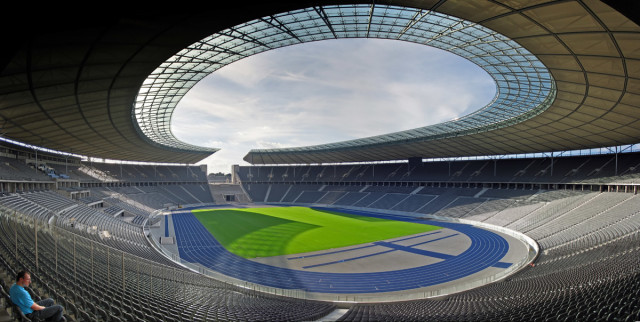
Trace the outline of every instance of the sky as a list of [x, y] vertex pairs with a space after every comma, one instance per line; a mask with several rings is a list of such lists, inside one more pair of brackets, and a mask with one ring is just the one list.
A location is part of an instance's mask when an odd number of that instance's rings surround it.
[[177, 138], [191, 144], [222, 149], [200, 163], [207, 163], [209, 172], [229, 173], [232, 164], [249, 165], [241, 159], [253, 148], [295, 147], [336, 142], [415, 128], [447, 121], [470, 113], [488, 104], [496, 94], [495, 82], [485, 71], [469, 61], [448, 52], [427, 46], [398, 41], [375, 39], [340, 39], [308, 43], [272, 50], [246, 58], [224, 67], [203, 79], [184, 96], [175, 109], [172, 119], [172, 131]]

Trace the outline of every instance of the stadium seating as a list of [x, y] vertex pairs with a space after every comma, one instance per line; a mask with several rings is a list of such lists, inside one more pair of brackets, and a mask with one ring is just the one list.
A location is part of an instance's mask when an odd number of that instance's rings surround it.
[[84, 170], [84, 173], [99, 173], [111, 178], [122, 181], [137, 182], [149, 182], [154, 181], [169, 182], [173, 181], [188, 182], [207, 182], [206, 174], [198, 166], [146, 166], [130, 164], [102, 163], [90, 162], [92, 163], [83, 163], [79, 172]]
[[338, 182], [404, 182], [423, 181], [446, 182], [500, 182], [561, 183], [582, 182], [586, 183], [623, 182], [637, 182], [640, 177], [640, 164], [638, 160], [638, 152], [618, 154], [616, 166], [616, 155], [575, 156], [561, 157], [549, 158], [456, 161], [426, 162], [412, 168], [405, 164], [393, 164], [345, 165], [297, 167], [289, 166], [240, 167], [238, 175], [243, 182], [268, 182], [275, 183], [292, 182], [305, 183]]
[[[211, 279], [196, 277], [195, 273], [185, 270], [169, 261], [161, 258], [144, 259], [138, 249], [87, 238], [71, 232], [54, 227], [55, 235], [48, 229], [38, 230], [38, 258], [30, 245], [36, 245], [33, 228], [17, 223], [5, 214], [0, 222], [0, 252], [7, 261], [1, 269], [9, 271], [14, 267], [27, 267], [32, 271], [33, 285], [43, 293], [54, 297], [57, 302], [63, 304], [76, 319], [130, 321], [165, 320], [170, 321], [241, 320], [307, 320], [324, 316], [334, 308], [332, 304], [290, 299], [267, 295], [258, 295]], [[15, 254], [14, 230], [17, 234], [19, 254]], [[129, 241], [137, 238], [129, 235]]]
[[[406, 211], [482, 221], [522, 231], [539, 241], [542, 251], [535, 265], [500, 283], [489, 285], [441, 300], [423, 300], [397, 303], [356, 304], [340, 320], [345, 321], [447, 320], [573, 320], [577, 318], [588, 320], [636, 320], [640, 309], [637, 288], [640, 284], [640, 261], [637, 255], [640, 250], [640, 197], [633, 194], [566, 190], [453, 188], [376, 186], [373, 190], [368, 183], [354, 183], [346, 188], [315, 185], [272, 183], [264, 189], [295, 190], [299, 196], [297, 203], [363, 207]], [[576, 179], [601, 182], [612, 179], [593, 177], [593, 169], [583, 171], [589, 164], [600, 167], [606, 164], [607, 156], [591, 160], [580, 158], [565, 161], [558, 169], [562, 175], [555, 176], [560, 182]], [[544, 164], [521, 161], [515, 164], [527, 167], [527, 171], [540, 172]], [[329, 198], [322, 191], [350, 191], [338, 198]], [[622, 174], [613, 180], [632, 181], [633, 176]]]
[[[548, 159], [499, 160], [494, 174], [493, 160], [428, 163], [410, 169], [406, 164], [282, 167], [240, 167], [240, 177], [251, 172], [252, 180], [243, 179], [243, 188], [229, 193], [246, 193], [255, 203], [306, 204], [374, 210], [417, 217], [432, 215], [472, 220], [510, 228], [527, 234], [539, 243], [541, 251], [534, 267], [528, 267], [503, 281], [439, 299], [427, 299], [393, 303], [355, 304], [339, 320], [346, 321], [449, 320], [637, 320], [640, 316], [640, 256], [640, 197], [632, 193], [565, 189], [536, 185], [544, 182], [569, 183], [635, 182], [637, 178], [635, 167], [640, 162], [635, 154], [620, 154], [617, 175], [612, 169], [611, 156], [557, 158], [552, 176]], [[0, 194], [0, 270], [8, 274], [25, 267], [34, 272], [34, 292], [51, 297], [65, 306], [70, 317], [80, 320], [136, 321], [275, 320], [311, 320], [321, 318], [337, 308], [333, 304], [278, 296], [244, 289], [194, 273], [159, 253], [147, 240], [142, 224], [148, 219], [151, 211], [168, 205], [214, 203], [214, 194], [205, 183], [188, 174], [200, 170], [181, 167], [152, 167], [123, 165], [123, 185], [108, 183], [87, 188], [91, 195], [75, 201], [60, 193], [44, 190]], [[10, 163], [12, 178], [42, 177], [32, 169]], [[74, 167], [71, 176], [84, 182], [97, 182], [95, 178]], [[95, 164], [91, 166], [99, 172], [120, 172], [120, 166]], [[38, 258], [36, 266], [34, 224], [38, 225]], [[445, 183], [414, 184], [431, 180]], [[497, 185], [491, 182], [512, 182]]]

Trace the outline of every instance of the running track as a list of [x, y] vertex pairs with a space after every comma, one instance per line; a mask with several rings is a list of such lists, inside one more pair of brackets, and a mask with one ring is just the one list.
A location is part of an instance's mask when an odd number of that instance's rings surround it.
[[429, 265], [393, 271], [362, 273], [329, 273], [295, 270], [272, 266], [247, 260], [229, 252], [220, 244], [213, 237], [192, 214], [176, 214], [172, 215], [180, 257], [188, 262], [198, 262], [204, 266], [228, 276], [258, 284], [285, 289], [301, 289], [311, 292], [348, 294], [355, 293], [375, 293], [407, 290], [445, 283], [476, 273], [490, 267], [509, 267], [508, 263], [500, 262], [509, 249], [508, 241], [492, 232], [464, 224], [406, 218], [340, 209], [335, 211], [346, 212], [373, 217], [427, 224], [448, 228], [468, 236], [472, 245], [460, 255], [447, 257], [442, 261]]

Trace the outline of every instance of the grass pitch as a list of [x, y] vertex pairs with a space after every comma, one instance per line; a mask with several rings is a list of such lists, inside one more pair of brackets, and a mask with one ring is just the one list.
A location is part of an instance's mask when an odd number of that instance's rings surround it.
[[293, 254], [322, 250], [366, 243], [440, 229], [436, 226], [375, 218], [337, 212], [301, 207], [273, 207], [267, 208], [224, 209], [216, 210], [193, 210], [194, 214], [200, 221], [223, 246], [234, 254], [247, 258], [264, 257]]

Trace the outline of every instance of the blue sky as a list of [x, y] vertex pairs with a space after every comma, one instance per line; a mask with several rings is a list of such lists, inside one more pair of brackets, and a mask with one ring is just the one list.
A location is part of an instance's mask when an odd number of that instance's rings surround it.
[[218, 70], [201, 81], [188, 92], [178, 105], [172, 118], [172, 131], [177, 138], [192, 144], [223, 149], [202, 162], [208, 164], [209, 172], [229, 172], [231, 164], [246, 164], [242, 159], [250, 149], [304, 146], [352, 139], [409, 129], [442, 122], [473, 112], [490, 102], [495, 94], [495, 84], [488, 74], [471, 62], [450, 53], [427, 46], [397, 41], [374, 39], [343, 39], [316, 42], [282, 48], [249, 57]]

